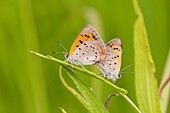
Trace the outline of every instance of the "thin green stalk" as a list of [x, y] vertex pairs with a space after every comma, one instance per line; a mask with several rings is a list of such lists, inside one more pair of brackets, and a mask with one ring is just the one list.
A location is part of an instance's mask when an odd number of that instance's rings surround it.
[[125, 98], [126, 101], [134, 108], [135, 112], [141, 113], [141, 112], [137, 107], [126, 95], [120, 94], [123, 98]]
[[36, 55], [44, 58], [47, 59], [54, 61], [55, 61], [61, 64], [72, 68], [73, 69], [77, 70], [81, 72], [89, 75], [102, 81], [103, 81], [109, 85], [113, 87], [112, 88], [124, 98], [130, 105], [134, 108], [135, 112], [141, 113], [141, 112], [133, 102], [126, 96], [127, 92], [128, 91], [122, 88], [120, 88], [112, 83], [101, 77], [92, 72], [84, 70], [84, 69], [74, 66], [73, 67], [70, 63], [69, 65], [68, 63], [57, 59], [53, 57], [48, 55], [46, 56], [43, 55], [33, 51], [30, 51], [30, 53], [32, 53]]
[[49, 60], [55, 61], [63, 65], [70, 67], [75, 70], [82, 72], [82, 73], [87, 74], [102, 81], [103, 81], [109, 85], [112, 86], [112, 87], [116, 92], [120, 94], [120, 93], [125, 94], [127, 94], [128, 91], [115, 85], [112, 83], [101, 77], [92, 72], [84, 70], [83, 68], [80, 68], [73, 65], [69, 64], [68, 63], [57, 59], [53, 57], [48, 55], [46, 56], [43, 55], [39, 53], [33, 51], [29, 51], [29, 52], [37, 55], [46, 59], [50, 59]]
[[58, 108], [63, 112], [61, 113], [68, 113], [61, 107]]

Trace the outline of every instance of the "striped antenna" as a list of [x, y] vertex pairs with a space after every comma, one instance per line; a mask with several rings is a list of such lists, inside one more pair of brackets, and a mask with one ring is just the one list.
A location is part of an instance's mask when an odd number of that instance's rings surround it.
[[134, 72], [119, 72], [122, 73], [129, 73], [134, 74]]
[[121, 72], [129, 67], [133, 65], [134, 64], [131, 64], [121, 70], [120, 72]]
[[68, 53], [68, 52], [60, 42], [59, 41], [57, 42], [61, 45], [59, 46], [62, 46], [63, 49]]
[[54, 53], [60, 53], [67, 54], [65, 52], [51, 52]]

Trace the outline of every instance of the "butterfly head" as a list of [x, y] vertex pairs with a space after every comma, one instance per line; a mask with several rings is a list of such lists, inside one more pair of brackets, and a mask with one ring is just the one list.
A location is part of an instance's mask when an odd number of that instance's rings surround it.
[[65, 53], [65, 58], [68, 59], [69, 57], [69, 53]]
[[121, 78], [123, 76], [119, 73], [117, 78]]

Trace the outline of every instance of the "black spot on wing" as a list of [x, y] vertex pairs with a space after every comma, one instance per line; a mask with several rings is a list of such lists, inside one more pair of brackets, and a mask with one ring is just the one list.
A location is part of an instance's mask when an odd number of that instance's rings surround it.
[[82, 44], [84, 42], [81, 40], [78, 41]]
[[114, 50], [118, 50], [118, 48], [114, 48]]
[[97, 59], [97, 55], [96, 54], [95, 59]]

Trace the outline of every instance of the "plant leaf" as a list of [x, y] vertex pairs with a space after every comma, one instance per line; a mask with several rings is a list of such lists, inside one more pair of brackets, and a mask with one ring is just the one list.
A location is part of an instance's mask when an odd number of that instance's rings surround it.
[[60, 66], [59, 72], [60, 78], [64, 86], [77, 98], [85, 107], [85, 108], [89, 109], [88, 106], [87, 102], [85, 101], [81, 94], [80, 94], [74, 89], [67, 84], [64, 79], [62, 75], [62, 66]]
[[102, 77], [101, 77], [90, 71], [87, 71], [82, 68], [80, 68], [76, 66], [69, 64], [68, 63], [57, 59], [53, 57], [48, 55], [46, 56], [43, 55], [34, 51], [29, 51], [29, 52], [39, 56], [43, 58], [58, 62], [60, 64], [64, 65], [65, 66], [72, 67], [72, 69], [76, 70], [85, 74], [86, 75], [90, 75], [88, 76], [93, 77], [102, 81], [111, 86], [111, 88], [115, 91], [120, 94], [125, 94], [123, 95], [127, 94], [128, 91], [115, 85], [109, 81], [105, 79]]
[[164, 70], [164, 74], [163, 72], [161, 83], [159, 89], [159, 95], [160, 99], [161, 109], [162, 113], [166, 113], [168, 106], [169, 97], [170, 95], [169, 96], [170, 92], [170, 82], [165, 85], [167, 86], [163, 86], [166, 84], [164, 84], [170, 77], [170, 52], [169, 50], [168, 56]]
[[96, 113], [108, 113], [108, 111], [104, 106], [97, 98], [94, 94], [86, 85], [71, 69], [66, 66], [62, 64], [61, 64], [66, 70], [69, 75], [76, 85], [78, 89], [83, 96], [85, 100], [86, 101], [82, 101], [86, 103], [85, 105], [88, 105], [84, 107], [88, 108], [89, 112]]
[[134, 53], [135, 63], [134, 67], [135, 71], [135, 84], [137, 101], [139, 105], [140, 110], [144, 113], [159, 113], [161, 112], [160, 107], [160, 103], [159, 101], [157, 84], [154, 74], [155, 76], [155, 66], [151, 55], [149, 43], [147, 35], [146, 28], [144, 22], [143, 15], [138, 4], [137, 0], [133, 0], [134, 8], [138, 17], [134, 25]]

